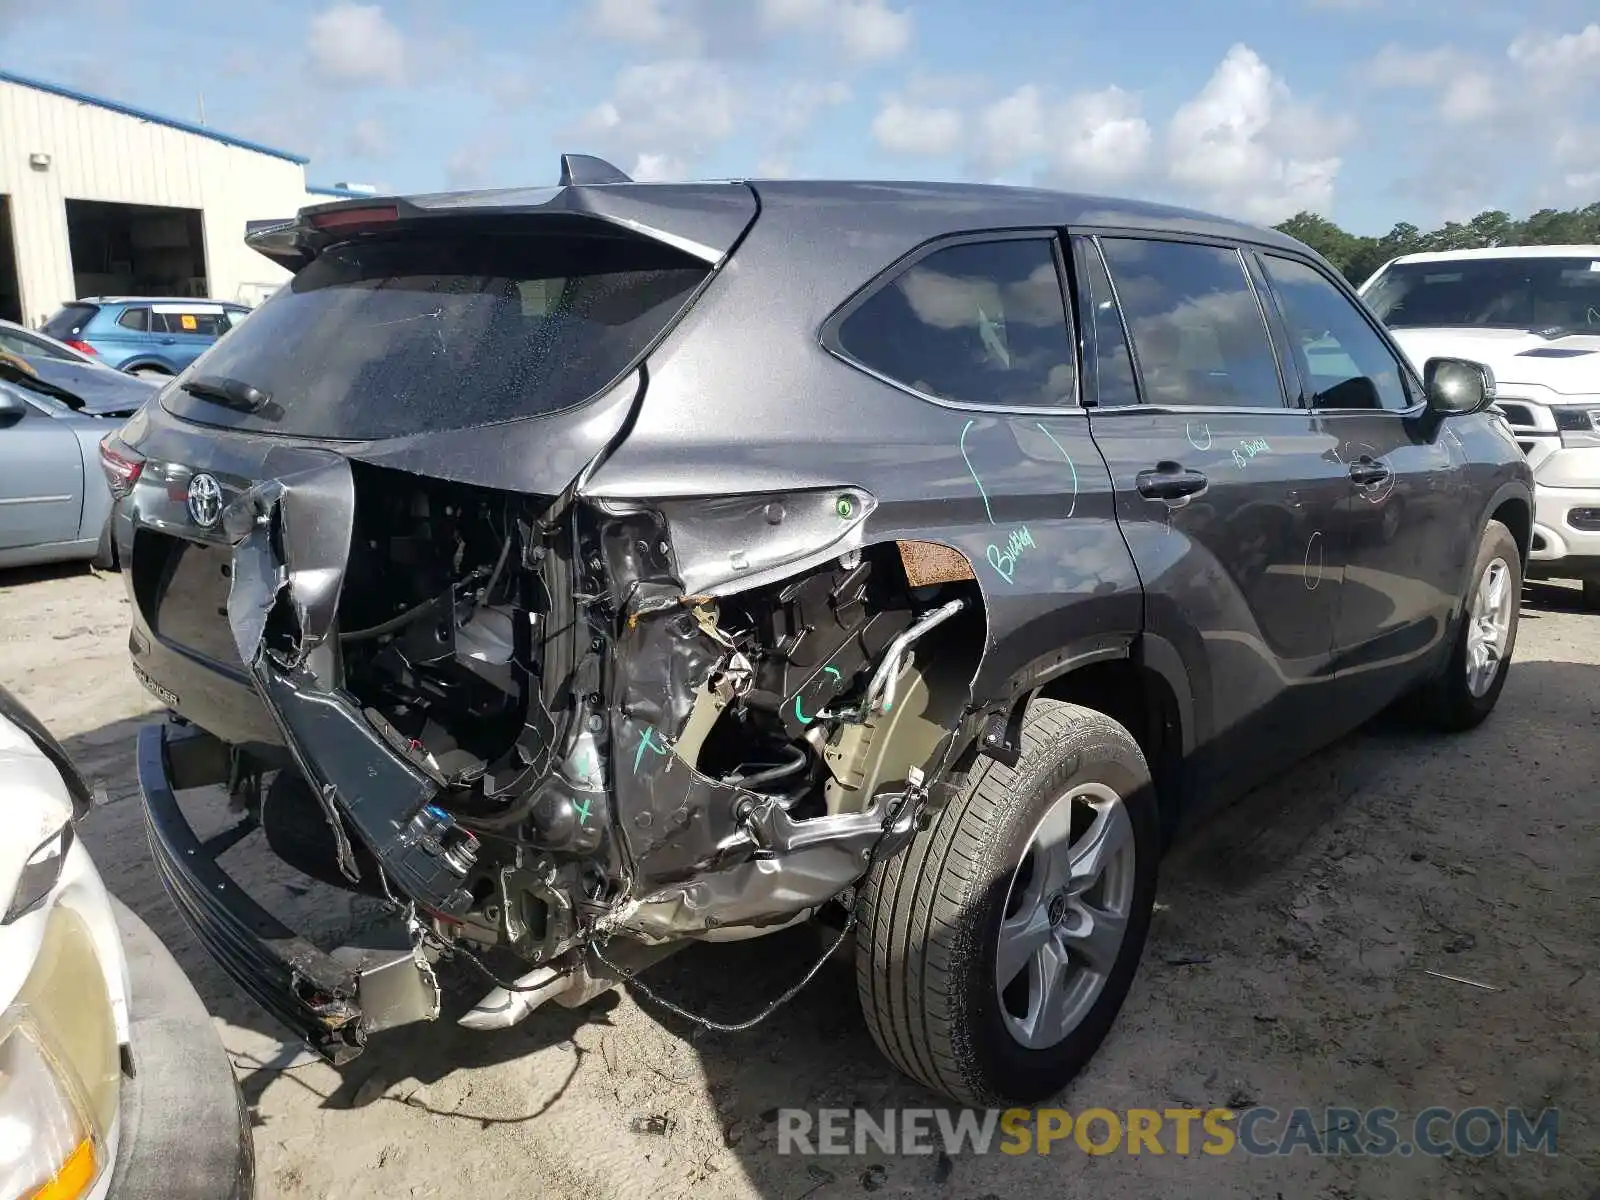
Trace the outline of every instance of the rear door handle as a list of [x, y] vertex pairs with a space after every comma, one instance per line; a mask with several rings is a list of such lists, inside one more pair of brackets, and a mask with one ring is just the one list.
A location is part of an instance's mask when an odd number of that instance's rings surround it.
[[1392, 473], [1387, 465], [1368, 456], [1362, 456], [1351, 462], [1349, 469], [1349, 476], [1354, 483], [1364, 486], [1379, 484], [1390, 478]]
[[1141, 495], [1149, 499], [1171, 501], [1192, 497], [1204, 491], [1208, 485], [1208, 478], [1201, 472], [1186, 469], [1176, 462], [1164, 461], [1157, 464], [1156, 469], [1140, 472], [1136, 478], [1136, 485]]

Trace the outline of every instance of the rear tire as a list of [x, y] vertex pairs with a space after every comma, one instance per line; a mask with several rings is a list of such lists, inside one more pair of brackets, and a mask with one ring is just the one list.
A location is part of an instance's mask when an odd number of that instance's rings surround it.
[[[960, 793], [899, 856], [874, 868], [863, 887], [856, 959], [858, 990], [867, 1025], [882, 1052], [899, 1070], [962, 1104], [988, 1106], [1039, 1101], [1060, 1091], [1089, 1061], [1107, 1034], [1130, 988], [1144, 946], [1154, 901], [1160, 844], [1156, 802], [1145, 757], [1128, 730], [1099, 712], [1053, 699], [1030, 703], [1022, 730], [1023, 756], [1015, 771], [985, 757], [973, 769]], [[1040, 991], [1041, 977], [1056, 981]]]
[[[1452, 652], [1442, 672], [1415, 695], [1412, 710], [1426, 724], [1445, 732], [1462, 732], [1480, 725], [1495, 707], [1509, 672], [1517, 633], [1523, 577], [1519, 548], [1506, 525], [1492, 519], [1482, 533]], [[1483, 649], [1493, 639], [1485, 635], [1490, 617], [1499, 631], [1497, 648], [1490, 651]], [[1468, 666], [1475, 662], [1483, 667], [1485, 653], [1492, 653], [1492, 672], [1482, 669], [1475, 679]]]
[[139, 366], [131, 369], [129, 373], [137, 377], [152, 379], [162, 379], [171, 377], [171, 373], [159, 367], [149, 366]]

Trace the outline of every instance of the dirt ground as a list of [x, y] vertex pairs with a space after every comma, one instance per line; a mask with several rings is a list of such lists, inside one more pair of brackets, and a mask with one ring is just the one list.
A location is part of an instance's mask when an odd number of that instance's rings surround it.
[[[1496, 715], [1480, 731], [1452, 740], [1374, 729], [1345, 740], [1223, 815], [1168, 858], [1147, 956], [1121, 1019], [1091, 1069], [1060, 1100], [1065, 1107], [1389, 1106], [1409, 1114], [1430, 1106], [1560, 1108], [1559, 1156], [1342, 1159], [1085, 1155], [1066, 1142], [1048, 1156], [801, 1158], [776, 1154], [775, 1108], [929, 1106], [935, 1102], [880, 1061], [858, 1014], [849, 959], [841, 953], [794, 1004], [745, 1035], [700, 1034], [631, 996], [614, 994], [577, 1013], [552, 1006], [510, 1031], [474, 1034], [446, 1021], [384, 1035], [342, 1073], [306, 1057], [211, 964], [169, 904], [149, 862], [133, 775], [134, 729], [155, 707], [126, 667], [123, 582], [75, 568], [0, 575], [0, 677], [48, 723], [110, 799], [88, 819], [85, 837], [110, 887], [168, 941], [213, 1012], [254, 1116], [260, 1196], [299, 1200], [411, 1197], [834, 1197], [873, 1193], [993, 1200], [1074, 1195], [1304, 1198], [1591, 1197], [1600, 1181], [1600, 817], [1600, 616], [1580, 613], [1570, 588], [1537, 584], [1526, 596], [1516, 664]], [[685, 1006], [738, 1020], [792, 982], [819, 934], [798, 929], [758, 942], [695, 949], [661, 966], [651, 979]], [[276, 865], [256, 836], [231, 852], [226, 865], [266, 904], [329, 939], [358, 926], [369, 914]], [[1487, 984], [1493, 991], [1429, 975], [1429, 970]]]

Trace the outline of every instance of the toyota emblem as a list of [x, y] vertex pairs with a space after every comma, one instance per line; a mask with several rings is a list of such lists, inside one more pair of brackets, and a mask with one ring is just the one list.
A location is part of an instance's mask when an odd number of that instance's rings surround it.
[[197, 473], [190, 480], [187, 495], [187, 509], [195, 523], [203, 528], [210, 528], [216, 524], [221, 515], [223, 504], [223, 494], [221, 486], [213, 476], [207, 473]]

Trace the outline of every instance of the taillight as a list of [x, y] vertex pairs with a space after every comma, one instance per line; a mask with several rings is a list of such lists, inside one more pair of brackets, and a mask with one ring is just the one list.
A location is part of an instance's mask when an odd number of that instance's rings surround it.
[[109, 435], [100, 442], [100, 456], [102, 468], [113, 496], [119, 499], [130, 494], [142, 471], [144, 459], [122, 444], [111, 445], [115, 435]]
[[97, 355], [95, 348], [83, 340], [77, 339], [65, 339], [64, 344], [81, 353], [88, 355]]
[[324, 231], [354, 231], [365, 226], [395, 222], [398, 218], [398, 209], [395, 205], [357, 206], [346, 208], [334, 208], [311, 215], [308, 220], [312, 227]]

